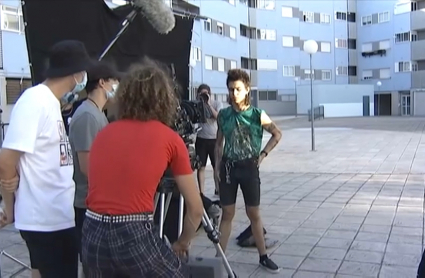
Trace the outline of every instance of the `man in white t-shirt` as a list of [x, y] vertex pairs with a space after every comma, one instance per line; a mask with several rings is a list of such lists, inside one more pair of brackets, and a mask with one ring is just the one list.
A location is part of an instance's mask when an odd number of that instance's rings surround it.
[[[74, 100], [77, 93], [84, 89], [87, 82], [87, 70], [92, 64], [83, 43], [72, 40], [59, 42], [52, 47], [50, 54], [49, 67], [45, 75], [47, 79], [43, 83], [25, 90], [17, 102], [11, 114], [10, 123], [0, 154], [0, 169], [1, 191], [4, 198], [4, 214], [0, 222], [0, 227], [13, 222], [25, 241], [29, 251], [32, 269], [39, 270], [33, 276], [40, 275], [44, 278], [78, 278], [78, 254], [73, 207], [75, 187], [73, 179], [73, 160], [69, 142], [65, 129], [61, 113], [61, 105]], [[18, 174], [20, 179], [19, 184], [15, 192], [11, 182]]]

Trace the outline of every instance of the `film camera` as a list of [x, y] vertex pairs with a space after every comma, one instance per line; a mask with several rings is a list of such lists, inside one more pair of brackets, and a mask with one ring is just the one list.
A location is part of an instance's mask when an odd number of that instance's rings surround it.
[[200, 162], [196, 154], [195, 149], [193, 145], [195, 141], [195, 136], [200, 129], [197, 124], [206, 122], [207, 109], [203, 101], [194, 101], [182, 100], [178, 109], [176, 118], [173, 129], [176, 131], [183, 140], [188, 150], [190, 160], [191, 164], [193, 170], [200, 168]]

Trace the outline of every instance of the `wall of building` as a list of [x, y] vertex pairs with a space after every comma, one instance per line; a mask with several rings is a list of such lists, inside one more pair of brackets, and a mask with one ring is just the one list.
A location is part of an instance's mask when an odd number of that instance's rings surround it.
[[[370, 115], [374, 115], [374, 93], [373, 86], [369, 85], [364, 85], [348, 84], [344, 85], [334, 84], [328, 85], [321, 84], [313, 86], [313, 105], [314, 107], [322, 105], [324, 106], [325, 117], [342, 117], [363, 116], [363, 96], [369, 96], [369, 111]], [[310, 107], [311, 93], [310, 86], [306, 85], [300, 85], [297, 91], [297, 106], [298, 114], [307, 114]]]

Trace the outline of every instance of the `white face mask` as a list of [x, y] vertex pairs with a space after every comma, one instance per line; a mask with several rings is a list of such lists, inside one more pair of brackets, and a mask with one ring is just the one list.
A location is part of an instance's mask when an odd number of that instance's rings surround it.
[[112, 84], [112, 89], [111, 91], [107, 91], [106, 89], [106, 98], [109, 99], [113, 98], [115, 97], [118, 86], [118, 84]]

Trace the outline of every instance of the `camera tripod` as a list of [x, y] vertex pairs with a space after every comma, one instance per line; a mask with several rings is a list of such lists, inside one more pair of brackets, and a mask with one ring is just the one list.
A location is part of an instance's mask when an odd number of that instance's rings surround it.
[[[163, 179], [157, 190], [154, 201], [155, 210], [154, 214], [159, 204], [159, 228], [160, 238], [164, 240], [169, 241], [164, 234], [164, 223], [172, 197], [175, 184], [171, 179]], [[213, 243], [217, 252], [222, 259], [222, 261], [229, 278], [237, 278], [228, 261], [220, 245], [219, 234], [217, 227], [212, 224], [205, 209], [203, 210], [202, 224], [207, 235], [209, 240]], [[184, 199], [180, 194], [179, 201], [178, 233], [179, 237], [182, 232], [183, 226], [184, 203]]]

